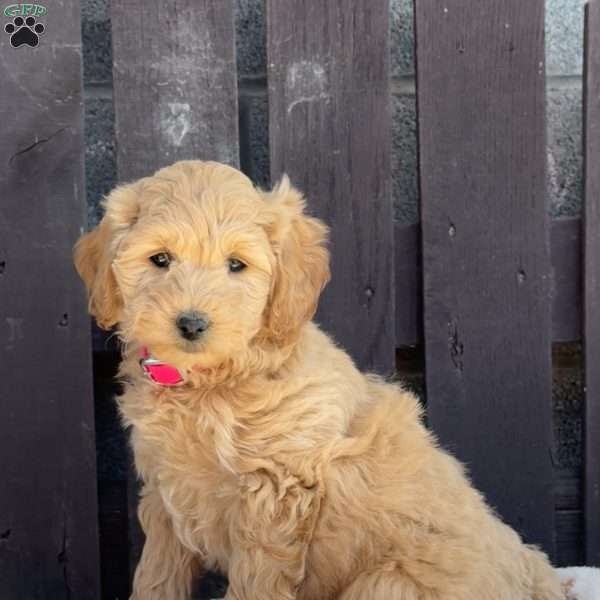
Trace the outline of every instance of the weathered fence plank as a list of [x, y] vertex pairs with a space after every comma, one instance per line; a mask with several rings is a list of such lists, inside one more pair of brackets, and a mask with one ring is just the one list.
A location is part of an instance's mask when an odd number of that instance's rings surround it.
[[[0, 190], [0, 413], [0, 597], [4, 600], [17, 600], [46, 598], [94, 600], [100, 598], [98, 558], [96, 476], [90, 333], [85, 292], [72, 264], [72, 247], [86, 224], [83, 160], [80, 10], [78, 0], [65, 0], [45, 14], [32, 17], [44, 28], [35, 47], [30, 34], [26, 43], [13, 47], [7, 34], [0, 37], [0, 122]], [[5, 17], [5, 23], [24, 16]], [[18, 30], [20, 21], [11, 24]]]
[[[141, 0], [112, 0], [111, 17], [113, 41], [113, 63], [118, 175], [121, 181], [133, 180], [181, 159], [215, 160], [239, 166], [237, 92], [234, 31], [232, 0], [168, 0], [158, 3], [148, 3]], [[130, 538], [130, 574], [134, 573], [143, 541], [136, 514], [137, 498], [137, 483], [132, 471], [129, 484]], [[143, 28], [138, 25], [143, 14]]]
[[600, 2], [594, 0], [587, 5], [586, 20], [586, 34], [585, 67], [586, 78], [584, 100], [585, 116], [585, 140], [584, 144], [585, 164], [584, 261], [585, 282], [584, 287], [584, 313], [585, 393], [585, 496], [584, 503], [586, 564], [600, 566], [600, 369], [600, 311], [598, 307], [600, 299], [600, 173], [597, 168], [600, 161]]
[[[214, 160], [237, 166], [239, 162], [235, 48], [232, 0], [172, 0], [150, 3], [139, 0], [114, 0], [111, 9], [113, 52], [114, 97], [115, 104], [118, 172], [120, 180], [131, 180], [150, 174], [156, 169], [182, 159]], [[143, 26], [139, 25], [143, 15]]]
[[[582, 337], [582, 315], [583, 309], [582, 292], [583, 288], [581, 219], [577, 217], [564, 217], [551, 220], [550, 233], [553, 280], [552, 307], [552, 342], [567, 342], [580, 341]], [[396, 297], [396, 347], [414, 346], [422, 343], [422, 299], [421, 231], [420, 225], [404, 225], [396, 223], [394, 229], [395, 247]]]
[[442, 442], [466, 462], [475, 482], [506, 521], [554, 556], [554, 510], [551, 453], [551, 271], [545, 183], [545, 131], [544, 0], [494, 2], [493, 0], [419, 0], [416, 4], [420, 162], [422, 205], [426, 379], [430, 423]]
[[318, 320], [362, 366], [391, 372], [394, 359], [394, 261], [391, 204], [388, 0], [267, 0], [267, 35], [271, 174], [274, 181], [287, 171], [294, 183], [305, 192], [310, 210], [333, 226], [331, 236], [333, 278], [321, 299]]

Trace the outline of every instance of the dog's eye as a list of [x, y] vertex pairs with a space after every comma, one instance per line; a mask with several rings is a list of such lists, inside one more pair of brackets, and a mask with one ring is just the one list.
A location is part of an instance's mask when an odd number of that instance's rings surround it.
[[239, 272], [245, 269], [247, 265], [238, 259], [234, 258], [230, 258], [228, 261], [228, 264], [230, 272]]
[[150, 259], [154, 265], [160, 268], [167, 268], [170, 264], [171, 260], [171, 256], [165, 252], [161, 252], [150, 257]]

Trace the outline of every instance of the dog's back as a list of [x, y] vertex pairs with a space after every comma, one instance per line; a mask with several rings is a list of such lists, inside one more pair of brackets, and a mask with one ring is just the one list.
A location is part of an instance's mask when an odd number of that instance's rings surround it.
[[[414, 395], [368, 376], [365, 397], [359, 404], [348, 434], [333, 450], [331, 460], [324, 468], [324, 493], [320, 516], [311, 541], [307, 565], [308, 577], [299, 598], [342, 598], [346, 600], [362, 598], [394, 600], [563, 600], [558, 579], [544, 554], [523, 544], [518, 535], [495, 516], [468, 480], [460, 463], [438, 448], [436, 441], [421, 423], [421, 409]], [[329, 597], [323, 587], [329, 586]]]

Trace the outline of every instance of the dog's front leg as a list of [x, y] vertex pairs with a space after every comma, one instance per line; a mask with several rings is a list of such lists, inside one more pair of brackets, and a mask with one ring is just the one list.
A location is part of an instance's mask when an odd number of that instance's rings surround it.
[[[268, 550], [257, 546], [244, 551], [236, 550], [231, 558], [229, 569], [229, 585], [225, 600], [296, 600], [298, 581], [303, 578], [304, 569], [301, 561], [290, 557], [284, 561], [283, 556], [275, 556], [272, 549]], [[287, 553], [291, 549], [285, 549]]]
[[246, 496], [242, 501], [235, 530], [231, 531], [233, 550], [229, 565], [229, 588], [225, 600], [296, 600], [297, 592], [305, 577], [306, 557], [319, 509], [320, 497], [317, 485], [308, 487], [296, 483], [285, 490], [285, 483], [267, 479]]
[[181, 544], [174, 533], [171, 520], [157, 491], [146, 485], [142, 491], [138, 512], [138, 516], [146, 538], [141, 558], [135, 572], [132, 595], [129, 600], [190, 600], [193, 581], [200, 572], [200, 565], [197, 557]]

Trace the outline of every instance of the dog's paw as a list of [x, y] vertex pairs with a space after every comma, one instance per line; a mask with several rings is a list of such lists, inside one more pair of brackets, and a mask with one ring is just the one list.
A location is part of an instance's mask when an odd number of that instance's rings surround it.
[[16, 48], [25, 45], [32, 47], [36, 47], [39, 42], [39, 35], [43, 34], [45, 30], [45, 26], [41, 23], [37, 23], [35, 17], [29, 15], [25, 20], [20, 16], [16, 16], [11, 23], [7, 23], [4, 28], [5, 32], [10, 35], [10, 42], [12, 46]]

